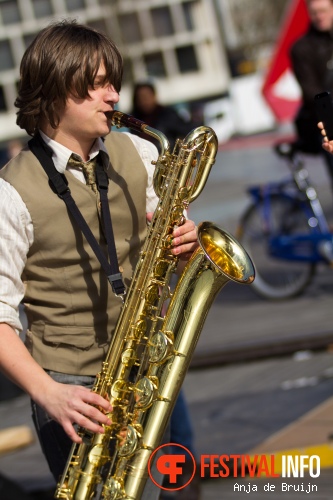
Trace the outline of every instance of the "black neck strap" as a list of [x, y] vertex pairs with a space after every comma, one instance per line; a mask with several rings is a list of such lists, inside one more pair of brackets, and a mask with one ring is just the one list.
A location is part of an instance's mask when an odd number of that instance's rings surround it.
[[68, 209], [76, 221], [81, 230], [101, 264], [115, 295], [122, 296], [125, 294], [125, 286], [122, 279], [122, 275], [119, 269], [116, 251], [108, 198], [107, 199], [108, 185], [108, 178], [103, 166], [98, 162], [96, 169], [96, 179], [97, 187], [100, 193], [100, 198], [102, 210], [102, 217], [104, 225], [105, 236], [108, 248], [109, 262], [102, 251], [97, 241], [77, 206], [71, 194], [66, 177], [58, 172], [55, 167], [52, 158], [52, 149], [46, 145], [38, 133], [28, 143], [30, 149], [40, 162], [48, 177], [51, 189], [65, 202]]

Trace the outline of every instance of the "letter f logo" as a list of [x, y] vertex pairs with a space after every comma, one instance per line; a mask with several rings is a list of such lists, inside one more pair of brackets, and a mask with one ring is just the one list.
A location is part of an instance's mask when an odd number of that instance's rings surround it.
[[185, 463], [186, 459], [185, 455], [162, 455], [157, 459], [156, 466], [157, 470], [162, 474], [169, 476], [169, 481], [172, 485], [177, 482], [177, 476], [183, 474], [183, 468], [176, 465], [180, 463]]
[[[165, 490], [174, 491], [185, 488], [192, 480], [194, 476], [196, 468], [196, 465], [194, 457], [190, 451], [185, 447], [176, 443], [165, 443], [158, 447], [151, 455], [148, 464], [148, 470], [149, 476], [155, 485]], [[178, 448], [179, 452], [174, 454], [166, 453], [160, 454], [156, 457], [157, 452], [166, 448], [170, 453], [170, 445], [173, 449]], [[192, 461], [192, 476], [184, 475], [184, 467], [191, 464]], [[179, 476], [183, 476], [184, 481], [179, 481]], [[167, 485], [163, 480], [164, 476], [167, 481]], [[157, 477], [154, 479], [154, 472]], [[154, 456], [156, 459], [155, 464], [154, 461]], [[152, 468], [153, 462], [155, 467]], [[183, 484], [185, 480], [187, 482]]]

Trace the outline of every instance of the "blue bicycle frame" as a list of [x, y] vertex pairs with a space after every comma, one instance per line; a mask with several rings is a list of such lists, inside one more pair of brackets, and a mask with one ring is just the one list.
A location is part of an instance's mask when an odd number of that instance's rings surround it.
[[[302, 169], [295, 172], [293, 178], [285, 179], [279, 182], [271, 182], [261, 186], [253, 186], [248, 188], [248, 192], [257, 206], [261, 208], [263, 225], [267, 238], [267, 251], [270, 256], [279, 259], [314, 263], [325, 262], [333, 263], [333, 239], [315, 189], [308, 183], [306, 171]], [[309, 233], [290, 234], [282, 229], [285, 221], [281, 221], [280, 228], [272, 227], [271, 213], [271, 198], [285, 200], [299, 211], [302, 211], [309, 227]], [[288, 217], [292, 216], [291, 212], [286, 212], [285, 217], [288, 224]]]

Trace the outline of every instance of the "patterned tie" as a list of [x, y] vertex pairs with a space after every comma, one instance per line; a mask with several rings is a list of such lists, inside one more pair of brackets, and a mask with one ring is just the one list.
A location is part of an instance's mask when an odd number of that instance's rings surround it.
[[94, 158], [85, 163], [83, 161], [76, 159], [73, 155], [69, 158], [68, 162], [68, 166], [73, 167], [79, 167], [82, 169], [86, 182], [87, 185], [97, 194], [98, 190], [97, 189], [95, 174], [95, 170], [97, 162], [97, 157], [98, 155]]

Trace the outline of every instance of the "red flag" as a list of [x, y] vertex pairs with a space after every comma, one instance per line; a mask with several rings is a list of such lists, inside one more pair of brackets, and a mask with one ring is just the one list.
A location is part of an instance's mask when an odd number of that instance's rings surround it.
[[305, 0], [291, 0], [290, 4], [288, 8], [276, 46], [274, 54], [262, 90], [264, 97], [271, 108], [278, 121], [283, 122], [293, 119], [299, 106], [301, 94], [298, 84], [292, 72], [289, 54], [290, 48], [294, 41], [307, 31], [309, 24], [309, 17], [306, 7]]

